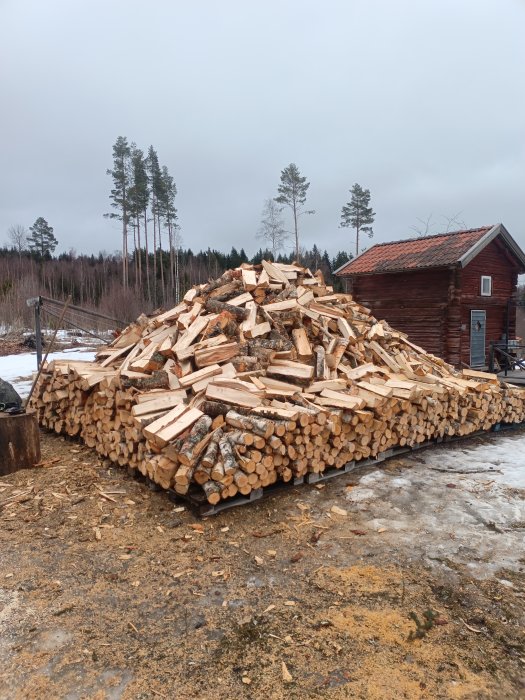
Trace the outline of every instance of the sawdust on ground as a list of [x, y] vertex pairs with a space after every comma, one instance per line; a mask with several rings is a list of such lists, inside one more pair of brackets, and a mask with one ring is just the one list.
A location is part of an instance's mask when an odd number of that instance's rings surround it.
[[[310, 506], [311, 487], [300, 487], [245, 508], [231, 510], [201, 522], [186, 509], [106, 463], [84, 447], [50, 434], [42, 439], [44, 467], [0, 478], [0, 698], [54, 698], [110, 700], [264, 698], [270, 700], [316, 698], [347, 699], [523, 698], [525, 693], [523, 621], [524, 578], [507, 571], [502, 578], [513, 583], [513, 588], [494, 580], [478, 581], [459, 571], [452, 577], [409, 561], [403, 552], [371, 545], [351, 517], [335, 517], [329, 508], [338, 502], [336, 480], [322, 489], [322, 515]], [[411, 613], [422, 621], [426, 611], [432, 611], [434, 622], [421, 638], [411, 639], [417, 628]]]

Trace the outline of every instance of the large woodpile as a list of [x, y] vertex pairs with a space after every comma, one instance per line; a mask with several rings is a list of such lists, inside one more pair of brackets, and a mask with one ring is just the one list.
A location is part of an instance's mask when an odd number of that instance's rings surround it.
[[211, 504], [275, 483], [342, 466], [351, 461], [374, 457], [396, 446], [412, 446], [433, 438], [472, 433], [501, 422], [513, 423], [525, 420], [525, 392], [499, 383], [494, 375], [468, 370], [460, 372], [411, 343], [407, 337], [374, 317], [348, 295], [333, 293], [321, 276], [296, 265], [273, 264], [265, 261], [259, 266], [244, 265], [207, 284], [192, 288], [177, 307], [151, 317], [141, 316], [108, 347], [98, 352], [96, 363], [53, 361], [43, 371], [32, 401], [42, 426], [77, 437], [114, 462], [136, 469], [164, 487], [185, 495], [198, 484]]

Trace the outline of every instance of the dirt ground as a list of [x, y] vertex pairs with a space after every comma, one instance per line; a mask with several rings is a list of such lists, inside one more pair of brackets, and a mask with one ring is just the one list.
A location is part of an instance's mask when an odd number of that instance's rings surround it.
[[[0, 478], [0, 699], [48, 698], [114, 700], [254, 698], [277, 699], [331, 698], [393, 699], [482, 698], [525, 698], [525, 643], [523, 634], [525, 581], [522, 569], [499, 571], [496, 577], [473, 578], [466, 566], [429, 566], [427, 561], [396, 545], [396, 537], [385, 526], [374, 530], [363, 525], [363, 509], [353, 508], [343, 496], [363, 476], [356, 472], [316, 486], [300, 486], [244, 508], [233, 509], [203, 521], [161, 492], [157, 493], [80, 445], [48, 434], [42, 436], [43, 461], [48, 465]], [[383, 465], [393, 476], [406, 474], [410, 461], [398, 458]], [[347, 513], [333, 512], [334, 504]]]

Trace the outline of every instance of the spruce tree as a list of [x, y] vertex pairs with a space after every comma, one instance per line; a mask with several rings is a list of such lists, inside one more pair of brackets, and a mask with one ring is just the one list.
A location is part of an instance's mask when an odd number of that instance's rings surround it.
[[367, 233], [371, 239], [373, 235], [372, 225], [375, 219], [375, 213], [370, 205], [370, 190], [362, 188], [359, 184], [355, 183], [350, 191], [352, 200], [342, 207], [340, 227], [351, 227], [355, 229], [356, 233], [356, 256], [359, 255], [359, 241], [360, 233]]
[[111, 206], [117, 211], [105, 215], [106, 217], [118, 220], [122, 222], [122, 258], [123, 284], [126, 289], [129, 283], [128, 260], [128, 224], [130, 215], [128, 198], [130, 198], [128, 192], [130, 184], [130, 162], [131, 150], [126, 137], [119, 136], [116, 141], [113, 147], [113, 168], [107, 170], [107, 174], [112, 176], [113, 180], [113, 187], [110, 194]]
[[54, 235], [53, 230], [54, 230], [43, 217], [39, 217], [30, 228], [31, 234], [28, 236], [27, 241], [30, 251], [36, 254], [42, 258], [50, 257], [58, 244], [58, 241]]
[[295, 243], [295, 254], [298, 262], [300, 257], [299, 244], [298, 219], [303, 214], [314, 214], [315, 210], [304, 210], [303, 207], [306, 201], [306, 196], [310, 183], [306, 181], [306, 177], [301, 176], [298, 168], [293, 162], [288, 167], [282, 170], [280, 179], [281, 183], [278, 187], [279, 194], [275, 199], [276, 202], [287, 206], [293, 211]]
[[353, 256], [345, 251], [339, 251], [334, 257], [332, 261], [332, 268], [334, 272], [340, 268], [343, 265], [351, 260]]

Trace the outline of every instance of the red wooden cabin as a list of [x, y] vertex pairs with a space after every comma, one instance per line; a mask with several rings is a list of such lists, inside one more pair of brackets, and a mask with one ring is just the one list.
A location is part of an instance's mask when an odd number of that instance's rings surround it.
[[525, 254], [502, 224], [375, 245], [337, 270], [335, 274], [346, 279], [347, 290], [358, 301], [368, 307], [377, 318], [384, 319], [396, 329], [406, 332], [413, 342], [456, 366], [483, 367], [487, 365], [489, 344], [504, 338], [508, 327], [510, 340], [515, 338], [516, 316], [515, 298], [518, 275], [525, 272]]

